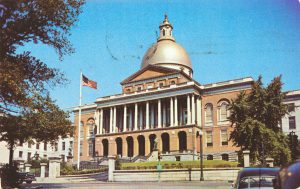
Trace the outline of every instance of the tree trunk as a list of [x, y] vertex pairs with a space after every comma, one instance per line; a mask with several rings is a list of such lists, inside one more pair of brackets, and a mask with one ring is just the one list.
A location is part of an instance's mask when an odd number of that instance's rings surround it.
[[9, 148], [9, 167], [12, 168], [13, 164], [13, 154], [14, 152], [13, 145], [10, 145]]

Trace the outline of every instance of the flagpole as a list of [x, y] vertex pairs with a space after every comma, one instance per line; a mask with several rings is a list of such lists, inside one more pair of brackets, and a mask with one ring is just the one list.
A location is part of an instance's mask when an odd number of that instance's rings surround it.
[[81, 135], [80, 137], [81, 131], [80, 133], [81, 125], [81, 113], [82, 97], [82, 72], [80, 69], [80, 92], [79, 105], [78, 126], [78, 144], [77, 148], [78, 146], [77, 153], [77, 170], [81, 169], [80, 168], [80, 141]]

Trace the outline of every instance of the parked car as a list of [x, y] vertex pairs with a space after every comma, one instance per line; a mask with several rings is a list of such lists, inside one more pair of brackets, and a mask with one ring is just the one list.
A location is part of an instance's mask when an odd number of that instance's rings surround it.
[[293, 189], [300, 188], [300, 162], [297, 162], [287, 167], [281, 169], [276, 180], [276, 184], [275, 188], [278, 189]]
[[231, 188], [234, 189], [273, 189], [274, 187], [274, 183], [276, 179], [277, 175], [279, 171], [279, 168], [243, 168], [239, 173], [237, 177], [237, 180], [233, 183]]
[[33, 182], [31, 181], [36, 181], [35, 175], [33, 173], [25, 172], [19, 172], [18, 175], [19, 178], [18, 183], [20, 184], [24, 182], [28, 183], [26, 184], [30, 184]]

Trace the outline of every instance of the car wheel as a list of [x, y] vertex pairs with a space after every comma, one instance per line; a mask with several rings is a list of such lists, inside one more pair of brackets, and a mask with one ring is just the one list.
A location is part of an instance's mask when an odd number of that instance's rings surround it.
[[31, 184], [33, 182], [31, 181], [26, 181], [27, 184]]
[[23, 182], [23, 180], [18, 180], [17, 182], [18, 184], [22, 184]]

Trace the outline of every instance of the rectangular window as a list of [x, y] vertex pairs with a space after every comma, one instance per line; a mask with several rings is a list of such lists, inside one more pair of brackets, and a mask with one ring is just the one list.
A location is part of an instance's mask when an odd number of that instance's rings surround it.
[[290, 118], [289, 116], [289, 129], [296, 129], [296, 121], [295, 116], [291, 116]]
[[44, 143], [44, 151], [47, 151], [47, 143]]
[[206, 141], [207, 147], [209, 147], [213, 146], [213, 142], [212, 131], [207, 131], [206, 134]]
[[294, 112], [295, 110], [295, 104], [293, 103], [289, 103], [288, 105], [287, 103], [288, 112]]
[[94, 156], [94, 147], [93, 142], [90, 142], [89, 145], [89, 156]]
[[28, 148], [31, 148], [32, 144], [29, 140], [28, 144]]
[[22, 158], [23, 154], [23, 152], [21, 151], [19, 151], [19, 158]]
[[80, 156], [82, 156], [83, 146], [83, 142], [80, 142]]
[[138, 91], [140, 91], [144, 88], [141, 86], [137, 86], [136, 89]]
[[69, 144], [69, 148], [73, 149], [73, 141], [70, 141]]
[[222, 146], [224, 146], [228, 145], [228, 139], [227, 130], [221, 130], [221, 138]]
[[54, 149], [56, 150], [54, 151], [58, 151], [58, 143], [55, 143]]
[[36, 149], [39, 149], [40, 148], [40, 144], [38, 142], [36, 145]]
[[28, 162], [31, 158], [31, 152], [28, 152], [27, 159]]
[[65, 142], [62, 142], [62, 149], [64, 152], [65, 148]]

